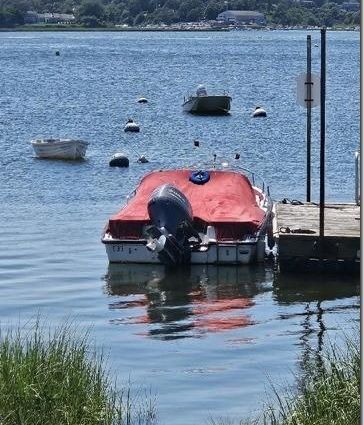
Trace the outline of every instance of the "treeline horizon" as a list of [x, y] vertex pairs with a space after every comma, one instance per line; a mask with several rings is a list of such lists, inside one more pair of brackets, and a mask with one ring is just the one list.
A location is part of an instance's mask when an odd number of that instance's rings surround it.
[[76, 24], [88, 27], [97, 27], [126, 24], [132, 26], [138, 26], [152, 24], [167, 24], [215, 20], [218, 14], [226, 10], [244, 10], [257, 11], [266, 15], [267, 25], [298, 26], [321, 26], [332, 27], [337, 25], [352, 26], [360, 25], [360, 11], [354, 12], [349, 12], [342, 10], [341, 3], [322, 0], [315, 0], [311, 3], [303, 3], [293, 0], [178, 0], [40, 0], [0, 0], [0, 27], [14, 27], [24, 24], [27, 11], [33, 11], [39, 13], [62, 13], [73, 14], [76, 19]]

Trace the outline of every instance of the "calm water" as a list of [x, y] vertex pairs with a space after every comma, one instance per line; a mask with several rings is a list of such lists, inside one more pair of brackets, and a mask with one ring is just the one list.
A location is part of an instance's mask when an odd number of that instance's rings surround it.
[[[228, 417], [236, 419], [257, 413], [270, 391], [269, 380], [280, 384], [293, 382], [292, 372], [302, 373], [304, 364], [359, 318], [359, 278], [321, 278], [313, 276], [276, 276], [270, 263], [257, 267], [193, 267], [172, 273], [155, 266], [109, 266], [99, 235], [109, 215], [116, 212], [142, 175], [148, 171], [162, 166], [198, 163], [214, 156], [231, 162], [236, 151], [241, 153], [241, 165], [259, 172], [269, 182], [274, 199], [290, 198], [305, 199], [305, 111], [296, 104], [296, 76], [305, 70], [306, 32], [237, 32], [222, 33], [0, 33], [0, 204], [0, 286], [2, 323], [22, 323], [40, 312], [54, 326], [69, 316], [82, 325], [91, 325], [93, 341], [109, 353], [109, 365], [122, 384], [130, 379], [135, 387], [150, 389], [157, 396], [158, 424], [193, 425], [206, 422], [209, 418]], [[327, 40], [327, 199], [352, 202], [354, 198], [354, 152], [359, 144], [359, 32], [328, 32]], [[85, 161], [76, 163], [35, 159], [29, 141], [38, 136], [66, 136], [83, 138], [91, 142]], [[209, 92], [228, 90], [233, 99], [230, 117], [195, 117], [182, 113], [183, 96], [193, 91], [198, 83], [205, 83]], [[313, 117], [313, 195], [318, 198], [319, 109], [314, 109]], [[117, 151], [127, 152], [131, 161], [130, 169], [115, 169], [108, 166], [109, 159]], [[129, 116], [141, 123], [141, 134], [125, 134], [121, 129]], [[268, 119], [251, 119], [251, 113], [257, 104], [267, 109]], [[319, 71], [320, 49], [313, 46], [313, 70]], [[136, 160], [142, 152], [150, 159], [150, 164], [137, 164]], [[140, 95], [151, 100], [144, 106], [135, 102]], [[320, 32], [313, 32], [313, 45], [320, 42]], [[202, 142], [197, 150], [191, 141], [196, 138]]]

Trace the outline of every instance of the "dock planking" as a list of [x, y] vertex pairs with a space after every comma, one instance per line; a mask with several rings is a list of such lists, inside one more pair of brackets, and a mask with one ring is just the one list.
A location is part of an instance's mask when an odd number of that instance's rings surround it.
[[278, 260], [281, 271], [300, 270], [312, 270], [356, 272], [360, 269], [360, 206], [353, 204], [344, 204], [334, 203], [325, 205], [324, 240], [322, 253], [319, 248], [319, 205], [314, 203], [306, 203], [299, 205], [276, 203], [273, 224], [273, 235], [278, 247]]

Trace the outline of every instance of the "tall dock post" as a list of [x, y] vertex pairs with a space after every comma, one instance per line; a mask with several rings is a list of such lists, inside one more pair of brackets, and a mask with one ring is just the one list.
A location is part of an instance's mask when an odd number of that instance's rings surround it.
[[324, 255], [324, 245], [325, 207], [325, 106], [326, 84], [326, 29], [325, 27], [321, 29], [321, 66], [320, 89], [320, 200], [319, 223], [319, 256], [322, 261]]
[[312, 103], [311, 90], [312, 86], [311, 67], [311, 36], [307, 34], [307, 75], [306, 88], [307, 110], [307, 169], [307, 173], [306, 202], [311, 202], [311, 117]]
[[360, 205], [360, 151], [359, 149], [356, 153], [355, 151], [355, 201], [356, 205]]

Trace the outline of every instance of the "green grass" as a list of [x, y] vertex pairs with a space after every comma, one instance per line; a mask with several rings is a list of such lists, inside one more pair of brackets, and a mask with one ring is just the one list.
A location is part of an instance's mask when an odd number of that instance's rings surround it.
[[346, 337], [345, 349], [332, 345], [323, 359], [323, 363], [311, 364], [308, 372], [310, 377], [299, 385], [298, 394], [291, 393], [282, 398], [275, 389], [276, 399], [278, 403], [278, 409], [271, 406], [264, 412], [261, 419], [254, 423], [259, 423], [274, 425], [355, 425], [360, 423], [360, 343], [355, 339]]
[[91, 349], [88, 340], [88, 332], [82, 334], [69, 325], [65, 325], [53, 332], [42, 329], [38, 320], [31, 329], [19, 328], [0, 335], [0, 425], [106, 425], [153, 424], [155, 419], [155, 409], [148, 396], [141, 402], [136, 402], [131, 396], [130, 387], [118, 393], [107, 372], [103, 368], [104, 358]]
[[[336, 345], [332, 345], [321, 362], [309, 364], [305, 371], [306, 380], [297, 380], [297, 391], [286, 392], [283, 396], [278, 393], [277, 387], [273, 385], [275, 396], [275, 403], [270, 402], [260, 415], [253, 419], [244, 419], [238, 422], [241, 425], [356, 425], [360, 423], [360, 346], [358, 338], [345, 337], [346, 344], [343, 350]], [[210, 420], [210, 425], [236, 425], [236, 421], [220, 418], [222, 419]]]

